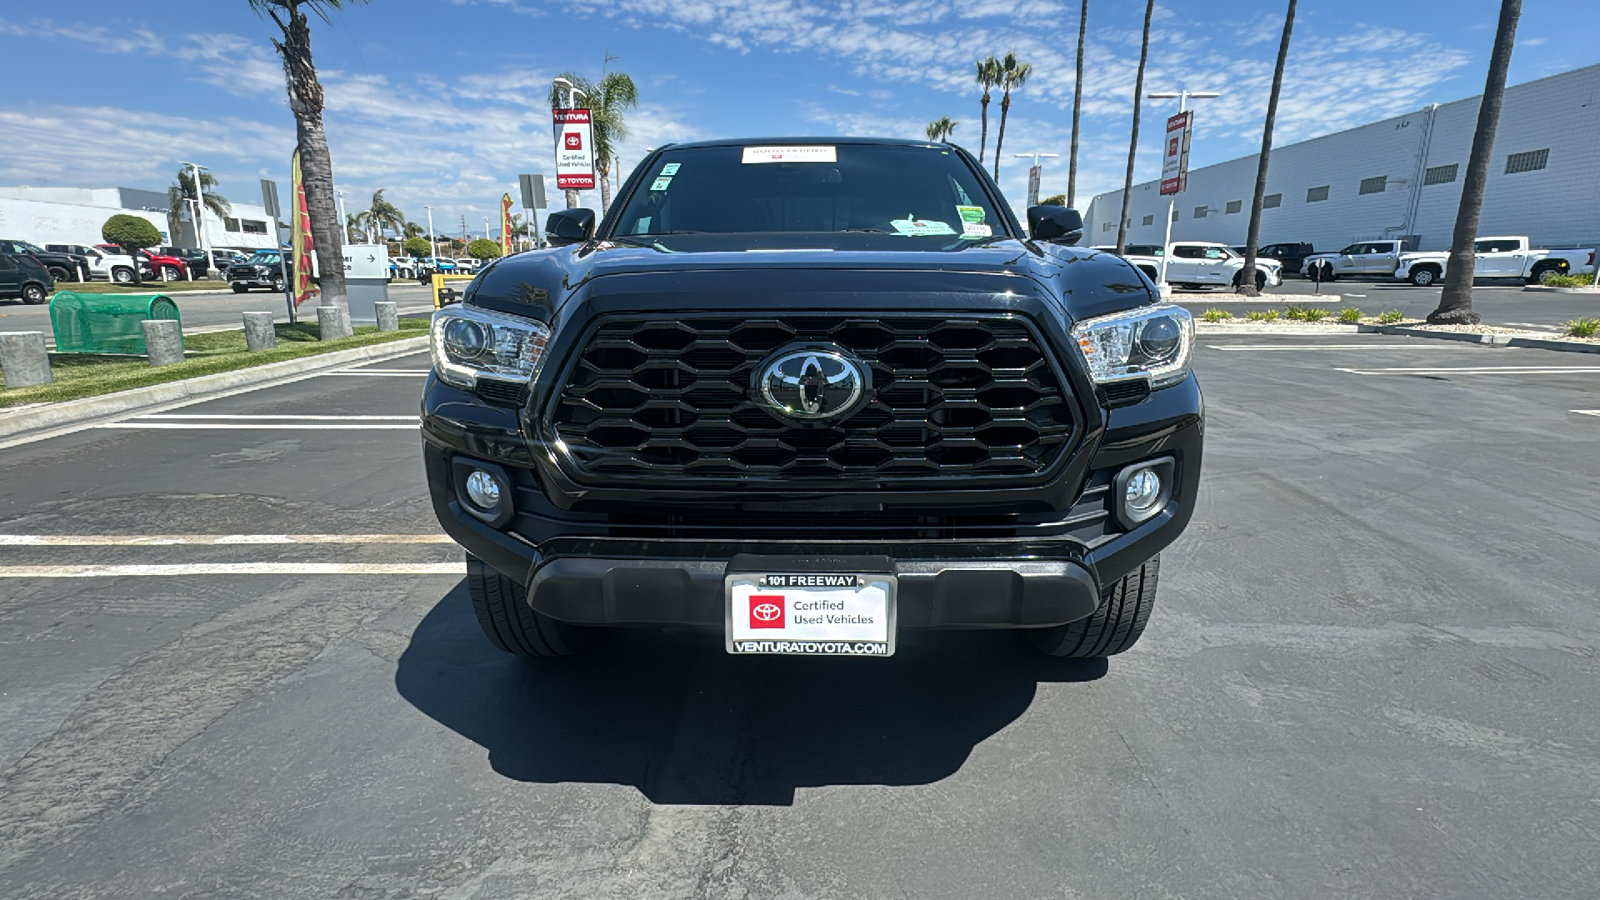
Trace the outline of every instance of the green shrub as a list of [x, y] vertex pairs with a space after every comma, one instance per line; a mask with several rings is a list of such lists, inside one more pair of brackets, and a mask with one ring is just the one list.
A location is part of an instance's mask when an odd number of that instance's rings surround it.
[[1344, 308], [1339, 311], [1338, 315], [1338, 319], [1341, 323], [1350, 324], [1358, 324], [1363, 317], [1363, 312], [1358, 308]]
[[1393, 309], [1383, 313], [1378, 317], [1378, 321], [1383, 324], [1392, 324], [1402, 321], [1404, 317], [1402, 313], [1397, 309]]
[[1580, 317], [1565, 324], [1565, 334], [1572, 337], [1589, 338], [1600, 334], [1600, 320], [1592, 317]]
[[403, 246], [404, 252], [414, 258], [424, 258], [432, 255], [432, 248], [429, 241], [421, 237], [411, 237], [404, 241]]
[[1206, 322], [1212, 323], [1224, 321], [1232, 318], [1231, 314], [1223, 310], [1214, 308], [1203, 310], [1202, 317]]
[[1320, 321], [1329, 315], [1328, 311], [1321, 308], [1302, 305], [1290, 305], [1285, 312], [1285, 318], [1298, 321], [1315, 322]]
[[104, 241], [124, 248], [143, 249], [158, 246], [162, 243], [161, 235], [156, 226], [142, 217], [126, 214], [118, 214], [110, 217], [103, 225], [101, 234]]
[[1247, 319], [1252, 322], [1272, 322], [1277, 320], [1281, 313], [1275, 309], [1252, 311], [1248, 314]]
[[480, 238], [472, 241], [467, 247], [467, 254], [475, 259], [482, 260], [496, 259], [502, 256], [502, 248], [498, 241]]
[[1547, 271], [1541, 276], [1540, 283], [1545, 286], [1554, 287], [1574, 288], [1591, 286], [1594, 282], [1591, 276], [1563, 274]]

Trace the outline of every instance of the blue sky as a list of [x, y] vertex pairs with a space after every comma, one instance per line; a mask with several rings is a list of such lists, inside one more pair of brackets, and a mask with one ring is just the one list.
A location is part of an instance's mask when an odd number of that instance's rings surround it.
[[[1026, 166], [1012, 151], [1060, 152], [1045, 168], [1044, 194], [1065, 191], [1079, 0], [629, 0], [576, 4], [520, 0], [378, 0], [313, 25], [313, 47], [328, 95], [326, 121], [337, 180], [353, 213], [379, 188], [417, 222], [431, 204], [438, 231], [477, 230], [521, 172], [552, 172], [551, 130], [544, 100], [550, 77], [567, 69], [598, 76], [607, 50], [638, 83], [641, 102], [622, 156], [626, 170], [650, 147], [671, 141], [745, 135], [876, 135], [919, 138], [927, 121], [946, 114], [960, 122], [954, 140], [976, 151], [979, 103], [970, 75], [974, 58], [1011, 49], [1035, 65], [1034, 78], [1013, 97], [1000, 184], [1016, 206], [1024, 202]], [[0, 7], [0, 49], [11, 89], [0, 95], [0, 184], [165, 188], [182, 159], [211, 165], [227, 197], [259, 203], [258, 177], [284, 181], [295, 134], [279, 65], [267, 39], [274, 28], [251, 13], [245, 0], [195, 0], [140, 4], [81, 0], [67, 6], [17, 1]], [[1278, 145], [1480, 92], [1499, 3], [1489, 0], [1410, 0], [1400, 3], [1301, 0], [1278, 123]], [[1146, 89], [1219, 90], [1224, 96], [1201, 104], [1191, 164], [1206, 165], [1257, 150], [1284, 0], [1168, 0], [1157, 5]], [[1143, 5], [1132, 0], [1090, 0], [1078, 202], [1122, 183]], [[1526, 0], [1510, 77], [1512, 84], [1600, 62], [1600, 44], [1581, 38], [1596, 27], [1593, 0]], [[1176, 109], [1171, 101], [1147, 101], [1136, 180], [1157, 175], [1160, 121]], [[991, 150], [999, 103], [991, 105]]]

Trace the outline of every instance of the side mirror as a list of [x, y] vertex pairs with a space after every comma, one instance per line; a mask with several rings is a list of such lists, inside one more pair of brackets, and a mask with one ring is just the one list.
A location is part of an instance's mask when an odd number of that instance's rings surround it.
[[585, 208], [558, 210], [546, 216], [545, 234], [550, 246], [563, 246], [585, 242], [593, 238], [595, 227], [595, 214], [593, 210]]
[[1080, 213], [1076, 209], [1051, 205], [1033, 206], [1026, 211], [1030, 235], [1033, 240], [1073, 245], [1082, 238], [1083, 224]]

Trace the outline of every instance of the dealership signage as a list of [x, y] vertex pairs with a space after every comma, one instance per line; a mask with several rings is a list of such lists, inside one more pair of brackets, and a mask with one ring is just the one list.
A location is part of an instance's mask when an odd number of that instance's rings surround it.
[[1185, 190], [1191, 133], [1193, 128], [1193, 112], [1182, 112], [1167, 119], [1160, 191], [1161, 195], [1177, 194]]
[[564, 190], [586, 190], [595, 188], [595, 166], [590, 109], [552, 109], [556, 138], [556, 166], [557, 188]]

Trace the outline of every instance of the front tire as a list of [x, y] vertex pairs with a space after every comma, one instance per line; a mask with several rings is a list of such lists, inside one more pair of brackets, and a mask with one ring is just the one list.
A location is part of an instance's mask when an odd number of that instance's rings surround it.
[[133, 271], [126, 267], [118, 267], [112, 270], [111, 279], [114, 283], [121, 284], [127, 284], [133, 282]]
[[62, 282], [69, 282], [75, 280], [72, 274], [67, 269], [59, 267], [50, 267], [48, 270], [51, 276], [55, 281]]
[[1530, 285], [1537, 285], [1542, 284], [1545, 276], [1550, 275], [1562, 276], [1566, 274], [1562, 267], [1556, 266], [1545, 266], [1534, 270], [1525, 282]]
[[1419, 287], [1426, 287], [1430, 286], [1438, 280], [1439, 273], [1431, 267], [1419, 267], [1412, 270], [1409, 276], [1410, 283]]
[[173, 282], [179, 280], [181, 274], [177, 269], [170, 266], [162, 266], [159, 273], [160, 279], [164, 282]]
[[1052, 628], [1031, 629], [1025, 634], [1035, 648], [1051, 656], [1067, 658], [1099, 658], [1121, 653], [1133, 646], [1140, 638], [1154, 606], [1159, 566], [1159, 555], [1150, 559], [1124, 578], [1102, 590], [1100, 607], [1088, 618]]
[[24, 303], [30, 305], [39, 305], [45, 303], [48, 297], [47, 293], [43, 287], [38, 284], [31, 283], [23, 286], [21, 296]]
[[233, 292], [237, 294], [241, 294], [246, 293], [249, 289], [247, 285], [240, 283], [234, 283], [230, 285]]
[[[1267, 281], [1265, 273], [1258, 270], [1255, 274], [1256, 289], [1259, 292], [1265, 289]], [[1242, 272], [1235, 276], [1232, 283], [1232, 287], [1236, 291], [1240, 288]]]
[[543, 658], [571, 656], [582, 652], [593, 642], [594, 630], [558, 621], [533, 610], [525, 600], [525, 588], [468, 554], [467, 559], [467, 583], [474, 611], [486, 636], [500, 650], [521, 656]]
[[285, 282], [283, 277], [280, 275], [274, 277], [272, 283], [273, 290], [276, 292], [281, 293], [285, 290]]

